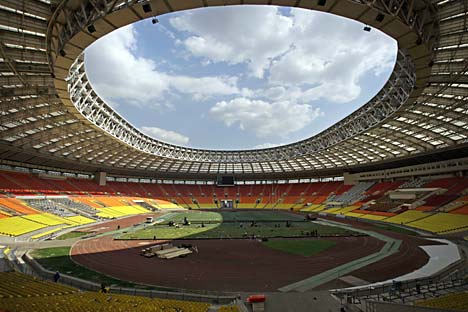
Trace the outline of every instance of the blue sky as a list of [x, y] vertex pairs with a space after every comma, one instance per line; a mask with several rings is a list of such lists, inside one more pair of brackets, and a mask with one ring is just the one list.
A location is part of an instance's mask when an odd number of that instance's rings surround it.
[[324, 13], [305, 10], [266, 6], [237, 6], [199, 9], [160, 16], [158, 25], [145, 20], [115, 31], [95, 42], [85, 52], [86, 69], [91, 83], [99, 95], [135, 126], [147, 134], [163, 141], [191, 147], [218, 149], [246, 149], [266, 147], [289, 143], [306, 138], [325, 129], [357, 109], [378, 92], [390, 75], [395, 61], [397, 45], [394, 40], [375, 29], [370, 32], [364, 32], [360, 23]]

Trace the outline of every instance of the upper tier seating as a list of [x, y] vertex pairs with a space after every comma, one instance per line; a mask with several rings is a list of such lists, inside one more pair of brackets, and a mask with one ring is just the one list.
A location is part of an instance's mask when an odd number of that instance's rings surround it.
[[405, 182], [403, 181], [397, 181], [393, 182], [381, 182], [374, 185], [365, 192], [366, 196], [365, 201], [368, 201], [377, 199], [381, 197], [387, 192], [396, 189], [402, 184]]
[[364, 192], [371, 187], [374, 183], [375, 182], [359, 182], [346, 192], [334, 198], [333, 201], [345, 203], [343, 204], [350, 204], [365, 198]]

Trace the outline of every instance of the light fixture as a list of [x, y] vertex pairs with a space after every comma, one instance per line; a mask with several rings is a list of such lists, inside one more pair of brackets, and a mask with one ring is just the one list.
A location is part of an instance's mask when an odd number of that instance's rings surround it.
[[92, 24], [88, 26], [87, 29], [89, 33], [93, 33], [96, 32], [96, 29], [94, 25]]
[[150, 4], [148, 3], [146, 3], [142, 5], [142, 8], [145, 13], [148, 13], [152, 11], [152, 8]]
[[325, 6], [326, 2], [326, 0], [318, 0], [317, 5], [320, 6]]
[[155, 16], [152, 20], [152, 24], [156, 24], [160, 22], [159, 21]]
[[375, 20], [378, 22], [382, 22], [384, 20], [385, 16], [384, 14], [380, 13], [376, 16]]
[[364, 31], [369, 32], [371, 31], [371, 27], [367, 25], [363, 28]]

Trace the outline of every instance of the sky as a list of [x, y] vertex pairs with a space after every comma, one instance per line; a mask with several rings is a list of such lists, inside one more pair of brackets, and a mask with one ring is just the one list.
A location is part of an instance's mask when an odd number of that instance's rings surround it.
[[269, 6], [235, 6], [191, 10], [158, 16], [159, 23], [153, 24], [149, 18], [117, 30], [96, 41], [85, 50], [85, 65], [89, 80], [99, 96], [122, 116], [143, 132], [159, 140], [188, 147], [228, 150], [264, 148], [290, 143], [307, 138], [322, 131], [353, 112], [377, 94], [389, 77], [395, 64], [397, 49], [396, 41], [376, 29], [365, 32], [361, 23], [325, 13], [301, 9]]

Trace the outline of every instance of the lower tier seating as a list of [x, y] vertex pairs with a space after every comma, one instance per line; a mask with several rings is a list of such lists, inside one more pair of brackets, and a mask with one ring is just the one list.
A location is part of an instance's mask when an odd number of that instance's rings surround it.
[[459, 311], [468, 311], [468, 292], [463, 292], [461, 293], [451, 294], [443, 296], [436, 298], [419, 301], [414, 304], [417, 306], [426, 307], [444, 310]]
[[422, 218], [424, 218], [430, 215], [430, 214], [424, 212], [412, 210], [408, 210], [393, 217], [391, 217], [385, 220], [387, 222], [399, 224], [406, 224], [410, 222], [418, 220]]
[[21, 235], [41, 229], [47, 227], [47, 225], [29, 220], [19, 216], [15, 216], [17, 217], [13, 217], [0, 219], [0, 235], [17, 236]]
[[[125, 311], [139, 311], [146, 312], [154, 311], [177, 312], [181, 311], [188, 312], [204, 312], [208, 311], [210, 305], [206, 303], [176, 300], [141, 297], [137, 296], [123, 295], [110, 293], [82, 292], [76, 289], [56, 283], [41, 281], [29, 276], [18, 273], [9, 272], [11, 273], [0, 273], [0, 310], [12, 312], [77, 312], [100, 311], [104, 312]], [[229, 309], [223, 311], [238, 311]]]
[[76, 289], [63, 285], [46, 281], [42, 281], [30, 276], [14, 272], [0, 272], [0, 299], [1, 297], [0, 303], [4, 301], [7, 298], [29, 297], [34, 296], [50, 296], [70, 294], [77, 292]]
[[142, 207], [138, 206], [119, 206], [117, 207], [110, 207], [102, 208], [98, 209], [100, 212], [96, 214], [100, 217], [107, 218], [117, 218], [129, 215], [137, 214], [148, 213], [149, 211]]
[[447, 233], [451, 232], [464, 230], [468, 230], [468, 215], [459, 215], [447, 213], [437, 213], [426, 218], [420, 219], [406, 224], [409, 226], [417, 228], [436, 233]]

